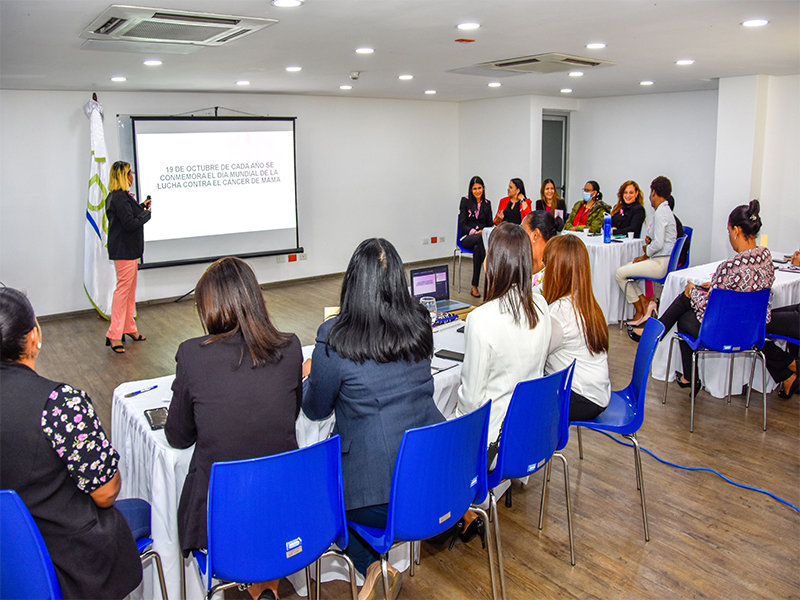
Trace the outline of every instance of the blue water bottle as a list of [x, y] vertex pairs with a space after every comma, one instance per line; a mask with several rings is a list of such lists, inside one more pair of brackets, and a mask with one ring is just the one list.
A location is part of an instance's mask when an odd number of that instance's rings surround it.
[[611, 243], [611, 230], [612, 226], [610, 213], [604, 213], [603, 228], [604, 243]]

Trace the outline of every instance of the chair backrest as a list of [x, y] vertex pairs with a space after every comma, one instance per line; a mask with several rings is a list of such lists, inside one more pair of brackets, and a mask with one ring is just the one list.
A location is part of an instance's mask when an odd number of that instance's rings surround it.
[[692, 240], [693, 228], [685, 225], [682, 227], [687, 238], [685, 243], [683, 251], [679, 258], [677, 270], [682, 270], [688, 268], [690, 261], [691, 244]]
[[389, 548], [393, 542], [425, 539], [445, 531], [459, 520], [474, 501], [482, 502], [488, 493], [486, 460], [488, 441], [488, 430], [491, 400], [473, 412], [452, 420], [406, 431], [403, 436], [394, 468], [387, 519], [386, 542]]
[[714, 351], [731, 353], [756, 347], [760, 349], [764, 345], [767, 312], [771, 290], [769, 288], [753, 292], [741, 292], [714, 287], [710, 292], [697, 340], [703, 348]]
[[638, 423], [634, 431], [638, 430], [643, 421], [645, 396], [647, 383], [655, 350], [665, 331], [664, 324], [653, 318], [649, 318], [646, 323], [640, 339], [635, 357], [634, 365], [630, 384], [626, 389], [629, 393], [630, 401], [633, 402], [632, 408], [637, 414]]
[[58, 600], [62, 598], [61, 591], [49, 553], [39, 530], [30, 513], [18, 495], [14, 490], [0, 490], [0, 598], [50, 600]]
[[673, 271], [677, 270], [678, 262], [680, 255], [687, 238], [688, 236], [684, 235], [677, 239], [673, 247], [668, 265], [667, 272], [665, 273], [664, 280], [665, 280], [667, 275]]
[[513, 393], [503, 424], [495, 468], [489, 475], [488, 484], [493, 489], [504, 479], [524, 477], [543, 467], [557, 450], [566, 446], [569, 438], [569, 407], [571, 383], [575, 362], [560, 372], [537, 379], [518, 383]]
[[457, 247], [462, 253], [472, 254], [472, 250], [465, 248], [461, 243], [461, 236], [462, 238], [460, 227], [460, 214], [457, 218], [457, 227], [455, 239]]
[[342, 482], [340, 437], [336, 435], [312, 446], [276, 455], [246, 460], [213, 463], [211, 471], [208, 498], [208, 579], [210, 587], [211, 577], [233, 582], [257, 582], [274, 580], [303, 569], [326, 551], [334, 541], [343, 549], [348, 543]]

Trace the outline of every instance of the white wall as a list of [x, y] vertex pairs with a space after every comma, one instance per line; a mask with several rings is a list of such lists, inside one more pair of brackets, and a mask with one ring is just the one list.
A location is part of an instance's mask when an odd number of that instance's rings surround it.
[[[262, 283], [343, 271], [355, 246], [366, 237], [383, 236], [393, 242], [406, 262], [450, 255], [454, 242], [454, 196], [458, 186], [458, 105], [454, 103], [251, 94], [117, 93], [100, 94], [106, 117], [105, 130], [112, 161], [118, 150], [115, 114], [178, 114], [215, 105], [257, 115], [297, 116], [297, 177], [300, 242], [308, 256], [308, 261], [278, 264], [275, 257], [250, 259]], [[91, 92], [0, 91], [0, 282], [26, 290], [38, 314], [44, 315], [92, 308], [83, 290], [83, 237], [89, 163], [89, 124], [81, 109]], [[137, 293], [139, 301], [180, 295], [192, 289], [207, 265], [194, 265], [141, 271]], [[445, 243], [423, 246], [422, 237], [445, 236]]]
[[604, 195], [604, 199], [611, 207], [616, 203], [619, 186], [628, 179], [635, 180], [643, 190], [648, 219], [652, 218], [652, 209], [649, 204], [649, 184], [656, 176], [663, 175], [671, 180], [676, 203], [675, 212], [684, 224], [694, 228], [691, 255], [692, 265], [709, 261], [710, 249], [709, 228], [719, 226], [711, 221], [711, 210], [714, 193], [714, 175], [717, 129], [717, 91], [643, 95], [583, 100], [579, 104], [579, 110], [571, 114], [570, 159], [568, 190], [572, 203], [580, 198], [586, 180], [597, 180]]

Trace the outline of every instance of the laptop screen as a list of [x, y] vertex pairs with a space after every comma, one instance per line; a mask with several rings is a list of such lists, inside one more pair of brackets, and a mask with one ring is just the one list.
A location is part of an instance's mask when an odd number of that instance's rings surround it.
[[418, 299], [424, 296], [432, 296], [438, 301], [449, 299], [449, 288], [448, 277], [449, 267], [446, 265], [440, 265], [410, 270], [411, 287], [412, 295]]

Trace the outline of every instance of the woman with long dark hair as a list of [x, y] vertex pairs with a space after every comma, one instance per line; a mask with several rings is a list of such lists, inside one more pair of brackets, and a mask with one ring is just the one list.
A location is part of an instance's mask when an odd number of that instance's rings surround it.
[[123, 342], [126, 334], [135, 341], [144, 341], [145, 337], [139, 333], [134, 319], [136, 306], [135, 296], [138, 268], [138, 260], [142, 257], [144, 249], [143, 225], [151, 219], [151, 201], [147, 200], [140, 205], [128, 190], [134, 179], [130, 164], [123, 161], [117, 161], [111, 166], [109, 178], [109, 194], [106, 200], [106, 212], [108, 219], [108, 253], [115, 266], [117, 282], [112, 301], [112, 311], [109, 328], [106, 335], [106, 346], [110, 346], [115, 353], [125, 353]]
[[501, 199], [498, 206], [498, 210], [493, 223], [496, 226], [503, 222], [507, 222], [517, 224], [521, 224], [522, 220], [531, 210], [531, 204], [526, 195], [524, 183], [521, 178], [512, 178], [509, 183], [508, 190], [508, 196]]
[[[122, 505], [113, 503], [120, 490], [119, 456], [108, 440], [87, 394], [64, 383], [46, 380], [35, 372], [35, 363], [42, 345], [42, 333], [30, 303], [23, 293], [4, 287], [0, 291], [0, 343], [2, 350], [0, 368], [0, 489], [14, 489], [30, 512], [44, 539], [64, 598], [122, 599], [137, 587], [142, 577], [142, 568], [134, 538], [126, 521], [131, 515]], [[149, 513], [147, 509], [145, 523], [133, 523], [136, 528], [143, 524], [149, 531]], [[126, 505], [143, 501], [123, 500]]]
[[474, 297], [480, 297], [479, 284], [481, 267], [486, 255], [486, 251], [481, 233], [485, 227], [491, 227], [493, 222], [491, 203], [485, 196], [485, 188], [483, 180], [479, 176], [475, 176], [470, 179], [468, 195], [461, 198], [459, 213], [459, 233], [461, 244], [473, 253], [473, 271], [470, 294]]
[[[336, 431], [341, 437], [345, 506], [349, 520], [375, 527], [385, 527], [393, 469], [403, 434], [408, 429], [444, 421], [433, 400], [434, 385], [431, 370], [433, 335], [428, 312], [409, 292], [402, 261], [393, 245], [385, 239], [373, 238], [362, 242], [351, 257], [342, 285], [339, 315], [325, 322], [319, 327], [303, 400], [303, 411], [310, 419], [319, 420], [336, 413]], [[383, 588], [379, 555], [351, 529], [346, 551], [366, 581], [358, 598], [371, 598]], [[392, 597], [396, 597], [401, 584], [400, 574], [390, 567]]]
[[557, 235], [557, 221], [550, 212], [542, 210], [537, 210], [530, 213], [523, 219], [522, 226], [523, 229], [529, 237], [532, 251], [532, 268], [533, 272], [532, 281], [533, 292], [541, 293], [541, 288], [544, 272], [544, 250], [548, 241]]
[[[176, 377], [172, 386], [173, 394], [165, 429], [168, 442], [175, 448], [195, 447], [178, 508], [178, 532], [183, 553], [207, 547], [207, 498], [211, 467], [214, 462], [246, 459], [270, 455], [296, 449], [295, 424], [302, 401], [302, 352], [298, 337], [277, 330], [270, 320], [261, 290], [251, 267], [240, 259], [227, 256], [210, 265], [197, 284], [195, 298], [199, 316], [207, 335], [182, 342], [176, 356]], [[278, 581], [258, 583], [247, 589], [250, 595], [261, 600], [277, 598]], [[257, 486], [252, 493], [262, 493]]]
[[606, 320], [592, 290], [589, 256], [584, 243], [576, 236], [568, 235], [555, 238], [546, 245], [544, 255], [546, 266], [543, 284], [543, 294], [548, 303], [553, 327], [546, 368], [546, 373], [555, 373], [568, 367], [574, 360], [576, 365], [573, 377], [569, 420], [591, 420], [600, 414], [609, 404], [611, 390], [608, 365], [609, 338]]
[[567, 213], [566, 203], [560, 196], [553, 179], [548, 178], [543, 181], [540, 190], [540, 199], [536, 201], [535, 210], [543, 210], [553, 215], [555, 219], [557, 230], [560, 231], [564, 228], [565, 220]]
[[618, 202], [613, 208], [610, 214], [612, 219], [612, 233], [616, 234], [625, 235], [632, 231], [634, 237], [639, 238], [641, 234], [641, 228], [646, 215], [644, 207], [643, 195], [641, 189], [635, 181], [630, 180], [625, 182], [621, 185], [617, 194]]

